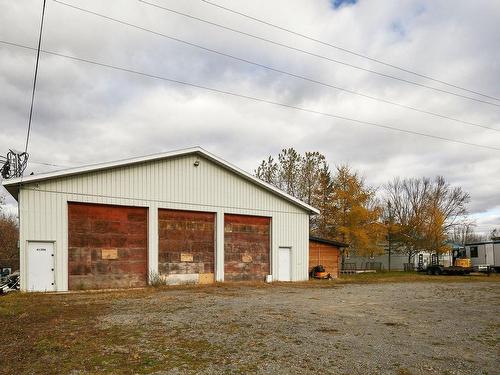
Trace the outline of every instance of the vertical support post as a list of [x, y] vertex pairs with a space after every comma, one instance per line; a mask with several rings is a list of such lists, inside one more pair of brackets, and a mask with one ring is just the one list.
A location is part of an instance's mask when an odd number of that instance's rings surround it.
[[148, 209], [148, 273], [148, 283], [149, 281], [149, 277], [152, 275], [158, 274], [158, 257], [159, 253], [158, 248], [158, 207], [155, 205], [150, 205]]
[[216, 262], [215, 273], [216, 271], [215, 280], [218, 282], [224, 282], [224, 211], [217, 211], [216, 216], [216, 250], [215, 248], [216, 254]]
[[390, 273], [391, 269], [391, 259], [392, 245], [392, 241], [389, 233], [389, 237], [388, 252], [388, 270]]
[[27, 291], [27, 273], [28, 271], [26, 266], [27, 262], [26, 252], [25, 227], [25, 222], [23, 219], [25, 214], [24, 209], [24, 190], [19, 185], [18, 200], [18, 209], [19, 231], [19, 241], [18, 243], [19, 255], [20, 285], [20, 291]]

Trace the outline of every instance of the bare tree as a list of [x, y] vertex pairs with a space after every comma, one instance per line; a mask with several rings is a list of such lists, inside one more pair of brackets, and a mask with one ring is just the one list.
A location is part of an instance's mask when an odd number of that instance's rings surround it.
[[489, 238], [492, 240], [500, 240], [500, 228], [494, 228], [490, 233]]
[[453, 187], [441, 176], [437, 176], [431, 184], [430, 196], [428, 197], [430, 206], [430, 209], [436, 208], [443, 217], [443, 230], [447, 231], [460, 224], [460, 220], [467, 214], [467, 206], [470, 201], [470, 195], [466, 192], [463, 191], [461, 187]]
[[302, 164], [302, 156], [296, 152], [293, 148], [284, 149], [278, 154], [277, 161], [270, 155], [267, 160], [263, 160], [255, 171], [255, 175], [259, 178], [279, 188], [289, 194], [297, 198], [302, 199], [302, 196], [300, 188], [300, 175]]
[[448, 250], [447, 244], [448, 234], [455, 227], [459, 226], [467, 212], [467, 206], [471, 197], [459, 187], [452, 187], [443, 177], [439, 176], [432, 180], [428, 178], [412, 179], [396, 179], [386, 186], [387, 200], [391, 207], [395, 223], [395, 237], [402, 246], [403, 251], [407, 254], [409, 264], [418, 252], [424, 251], [440, 253]]
[[317, 152], [306, 152], [303, 157], [293, 148], [284, 149], [278, 154], [277, 161], [271, 156], [267, 159], [262, 161], [255, 171], [257, 177], [269, 183], [274, 185], [287, 193], [312, 205], [313, 203], [318, 186], [321, 173], [327, 165], [325, 156]]
[[255, 175], [260, 179], [270, 184], [277, 185], [278, 165], [270, 155], [267, 160], [263, 160], [255, 171]]
[[322, 171], [326, 164], [325, 156], [317, 152], [306, 152], [304, 156], [301, 160], [299, 172], [299, 195], [302, 200], [309, 204], [315, 204], [315, 194], [317, 191]]
[[449, 234], [449, 238], [453, 243], [458, 244], [463, 246], [468, 243], [479, 242], [485, 240], [484, 236], [476, 233], [474, 229], [477, 225], [475, 223], [470, 221], [464, 220], [463, 222], [453, 227]]
[[287, 149], [283, 149], [281, 153], [278, 156], [279, 165], [278, 174], [278, 187], [285, 191], [289, 194], [302, 200], [302, 195], [300, 189], [300, 172], [302, 160], [302, 156], [297, 151], [292, 148]]
[[396, 178], [386, 186], [387, 201], [386, 205], [391, 207], [393, 220], [392, 233], [392, 237], [395, 242], [399, 244], [397, 248], [408, 256], [408, 263], [411, 263], [414, 257], [422, 248], [422, 244], [424, 236], [423, 225], [426, 215], [425, 210], [426, 202], [430, 189], [430, 180], [426, 178], [420, 179], [403, 179]]
[[311, 232], [323, 237], [327, 238], [331, 237], [334, 230], [334, 220], [332, 213], [334, 181], [329, 166], [325, 163], [322, 167], [319, 173], [319, 176], [314, 193], [314, 207], [318, 208], [321, 214], [312, 217], [310, 221], [311, 227]]

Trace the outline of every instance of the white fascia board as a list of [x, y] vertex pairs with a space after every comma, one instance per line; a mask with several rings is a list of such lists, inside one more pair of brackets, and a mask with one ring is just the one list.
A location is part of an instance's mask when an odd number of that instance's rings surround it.
[[199, 154], [221, 166], [254, 183], [304, 209], [308, 211], [312, 214], [319, 214], [319, 210], [286, 193], [270, 184], [263, 181], [234, 165], [198, 146], [169, 152], [153, 154], [135, 158], [126, 159], [110, 162], [101, 163], [78, 167], [44, 173], [36, 175], [25, 176], [2, 181], [2, 185], [15, 197], [19, 186], [25, 183], [29, 183], [51, 179], [65, 177], [108, 169], [164, 159], [191, 154]]

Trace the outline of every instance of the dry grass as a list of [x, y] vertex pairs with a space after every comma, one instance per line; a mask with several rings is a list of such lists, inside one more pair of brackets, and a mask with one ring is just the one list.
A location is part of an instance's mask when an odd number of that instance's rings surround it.
[[0, 314], [0, 325], [2, 329], [2, 336], [8, 339], [3, 341], [0, 367], [4, 373], [66, 373], [76, 368], [92, 372], [98, 372], [99, 368], [126, 363], [128, 354], [120, 353], [106, 354], [104, 349], [111, 345], [126, 345], [134, 336], [135, 332], [124, 332], [118, 329], [99, 329], [96, 324], [97, 316], [105, 312], [109, 306], [109, 301], [119, 298], [123, 293], [111, 293], [105, 298], [91, 294], [57, 295], [29, 294], [11, 294], [1, 299]]
[[[442, 283], [459, 282], [491, 282], [500, 281], [500, 274], [492, 274], [488, 276], [485, 274], [476, 274], [464, 276], [446, 275], [434, 276], [416, 272], [382, 272], [378, 273], [369, 273], [350, 275], [343, 275], [338, 279], [330, 282], [336, 284], [355, 284], [378, 283], [411, 282], [438, 282]], [[329, 283], [325, 280], [313, 280], [308, 283], [319, 284]]]
[[0, 373], [10, 374], [19, 373], [41, 374], [54, 373], [69, 373], [76, 369], [85, 373], [96, 374], [106, 373], [139, 374], [185, 366], [195, 370], [206, 363], [210, 354], [217, 348], [205, 341], [184, 337], [183, 333], [178, 331], [163, 332], [149, 327], [133, 326], [117, 326], [103, 327], [99, 322], [99, 316], [106, 314], [113, 303], [123, 299], [141, 299], [156, 293], [156, 289], [149, 288], [141, 290], [60, 294], [11, 294], [0, 299], [0, 324], [4, 340], [2, 344], [2, 354], [0, 358]]

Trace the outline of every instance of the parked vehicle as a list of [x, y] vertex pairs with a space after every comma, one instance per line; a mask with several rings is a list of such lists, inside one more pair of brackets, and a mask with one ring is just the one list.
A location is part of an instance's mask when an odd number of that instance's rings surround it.
[[[466, 275], [470, 274], [473, 270], [471, 259], [466, 256], [465, 249], [461, 248], [453, 249], [453, 254], [452, 265], [446, 266], [442, 264], [438, 264], [434, 261], [425, 268], [425, 272], [429, 275]], [[432, 258], [434, 260], [437, 258]]]
[[332, 277], [330, 273], [326, 272], [325, 268], [321, 265], [314, 266], [310, 273], [310, 277], [312, 278], [319, 279], [332, 279]]
[[17, 271], [13, 273], [1, 278], [0, 283], [0, 294], [6, 294], [10, 292], [19, 290], [20, 284], [20, 275], [19, 271]]

